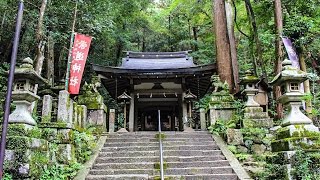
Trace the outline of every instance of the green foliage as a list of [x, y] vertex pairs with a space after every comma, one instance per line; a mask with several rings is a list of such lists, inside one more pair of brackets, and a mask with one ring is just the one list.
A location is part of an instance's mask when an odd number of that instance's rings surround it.
[[92, 155], [92, 151], [95, 147], [96, 145], [94, 141], [95, 139], [91, 132], [89, 131], [84, 132], [72, 131], [72, 140], [75, 146], [75, 152], [76, 158], [78, 162], [83, 163], [87, 161], [90, 157]]
[[0, 65], [0, 122], [2, 122], [2, 120], [4, 113], [4, 109], [5, 97], [7, 90], [7, 78], [8, 74], [6, 72], [9, 68], [9, 67], [7, 63], [3, 63], [5, 64]]
[[12, 175], [8, 174], [9, 173], [4, 173], [3, 178], [3, 180], [13, 180], [13, 179]]
[[293, 157], [292, 169], [293, 167], [292, 175], [294, 178], [295, 179], [308, 180], [319, 179], [320, 177], [319, 171], [320, 167], [320, 158], [319, 153], [314, 153], [306, 152], [302, 150], [298, 150]]
[[236, 158], [240, 161], [245, 161], [249, 156], [249, 154], [243, 153], [238, 153], [240, 154], [235, 154]]
[[166, 137], [167, 136], [163, 133], [157, 133], [155, 136], [156, 139], [158, 140], [162, 139], [160, 140], [164, 140]]
[[62, 180], [71, 179], [76, 175], [78, 170], [80, 170], [81, 166], [81, 164], [74, 162], [69, 165], [65, 166], [66, 165], [60, 165], [54, 164], [49, 166], [44, 172], [40, 178], [40, 180], [51, 180], [53, 179], [58, 180]]
[[209, 132], [213, 134], [219, 135], [223, 135], [226, 134], [227, 127], [227, 123], [226, 123], [227, 121], [222, 119], [218, 119], [215, 123], [208, 127]]

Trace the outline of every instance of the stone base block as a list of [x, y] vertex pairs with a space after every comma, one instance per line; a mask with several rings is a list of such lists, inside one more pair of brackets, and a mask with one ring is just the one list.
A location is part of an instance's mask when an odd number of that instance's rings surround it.
[[245, 113], [251, 113], [249, 114], [256, 113], [263, 113], [263, 108], [261, 107], [247, 107], [243, 110], [245, 110]]
[[105, 114], [104, 110], [90, 110], [88, 116], [88, 121], [90, 125], [94, 125], [103, 126], [105, 129], [106, 125], [106, 112]]
[[47, 150], [48, 148], [48, 141], [47, 141], [43, 139], [32, 138], [19, 136], [8, 136], [6, 140], [6, 149], [9, 150], [23, 150], [28, 149], [43, 150]]
[[243, 124], [244, 128], [253, 128], [251, 127], [260, 128], [271, 128], [273, 125], [273, 120], [270, 118], [267, 118], [263, 119], [245, 119], [243, 120]]
[[58, 129], [57, 134], [57, 138], [60, 144], [61, 143], [70, 143], [71, 141], [71, 136], [72, 130], [70, 129]]
[[58, 146], [57, 155], [56, 153], [57, 162], [63, 164], [68, 164], [72, 162], [75, 158], [75, 149], [73, 145], [69, 144], [59, 144]]
[[250, 113], [244, 113], [244, 118], [249, 119], [264, 119], [269, 118], [269, 117], [267, 112], [254, 112]]
[[276, 139], [279, 140], [287, 138], [298, 137], [306, 137], [319, 136], [319, 128], [313, 125], [313, 124], [310, 124], [306, 125], [292, 125], [284, 127], [279, 128], [276, 132]]
[[243, 136], [240, 130], [241, 129], [233, 129], [229, 128], [226, 133], [227, 135], [227, 140], [228, 144], [237, 145], [244, 145]]
[[271, 147], [273, 152], [286, 151], [292, 151], [301, 148], [307, 150], [318, 150], [320, 147], [320, 145], [319, 144], [315, 144], [314, 142], [319, 140], [319, 136], [314, 136], [312, 137], [295, 137], [279, 140], [274, 141], [271, 143]]

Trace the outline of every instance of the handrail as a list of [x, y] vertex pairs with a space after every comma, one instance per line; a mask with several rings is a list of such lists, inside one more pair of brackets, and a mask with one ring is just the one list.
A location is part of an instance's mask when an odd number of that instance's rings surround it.
[[162, 142], [161, 127], [160, 114], [160, 110], [158, 110], [158, 123], [159, 139], [159, 143], [160, 159], [160, 174], [161, 180], [164, 180], [163, 162], [163, 151]]

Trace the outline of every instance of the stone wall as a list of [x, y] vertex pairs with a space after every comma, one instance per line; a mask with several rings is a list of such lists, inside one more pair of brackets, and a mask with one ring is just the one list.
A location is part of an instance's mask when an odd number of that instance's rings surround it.
[[[78, 146], [75, 142], [75, 135], [85, 131], [90, 127], [95, 134], [99, 134], [103, 130], [89, 125], [103, 125], [105, 128], [106, 118], [105, 110], [96, 109], [98, 110], [91, 109], [88, 111], [86, 105], [80, 105], [72, 100], [68, 92], [64, 90], [59, 92], [58, 99], [58, 106], [53, 106], [54, 98], [50, 95], [44, 95], [42, 99], [42, 108], [40, 121], [34, 126], [21, 123], [10, 123], [8, 131], [5, 159], [5, 171], [10, 173], [14, 179], [38, 179], [48, 164], [58, 164], [67, 165], [78, 161], [83, 161], [83, 159], [79, 160], [77, 154], [77, 150]], [[54, 112], [58, 112], [56, 116], [52, 116]]]

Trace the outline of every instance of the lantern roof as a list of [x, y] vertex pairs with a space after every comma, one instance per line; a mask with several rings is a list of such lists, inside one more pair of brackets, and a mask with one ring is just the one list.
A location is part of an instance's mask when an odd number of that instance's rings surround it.
[[33, 68], [33, 61], [32, 59], [28, 57], [23, 60], [21, 65], [15, 69], [15, 74], [14, 72], [15, 79], [29, 79], [33, 81], [38, 84], [41, 84], [46, 83], [46, 80], [43, 78], [38, 74], [36, 72]]
[[254, 75], [252, 71], [251, 70], [247, 70], [245, 73], [245, 76], [242, 78], [241, 79], [239, 83], [240, 84], [256, 83], [260, 81], [260, 79]]
[[292, 63], [290, 60], [286, 59], [282, 62], [282, 65], [283, 67], [281, 72], [275, 76], [273, 80], [269, 83], [272, 85], [281, 85], [285, 82], [287, 81], [291, 81], [300, 83], [306, 80], [307, 80], [307, 73], [301, 70], [298, 69], [300, 68], [294, 67], [293, 68]]

